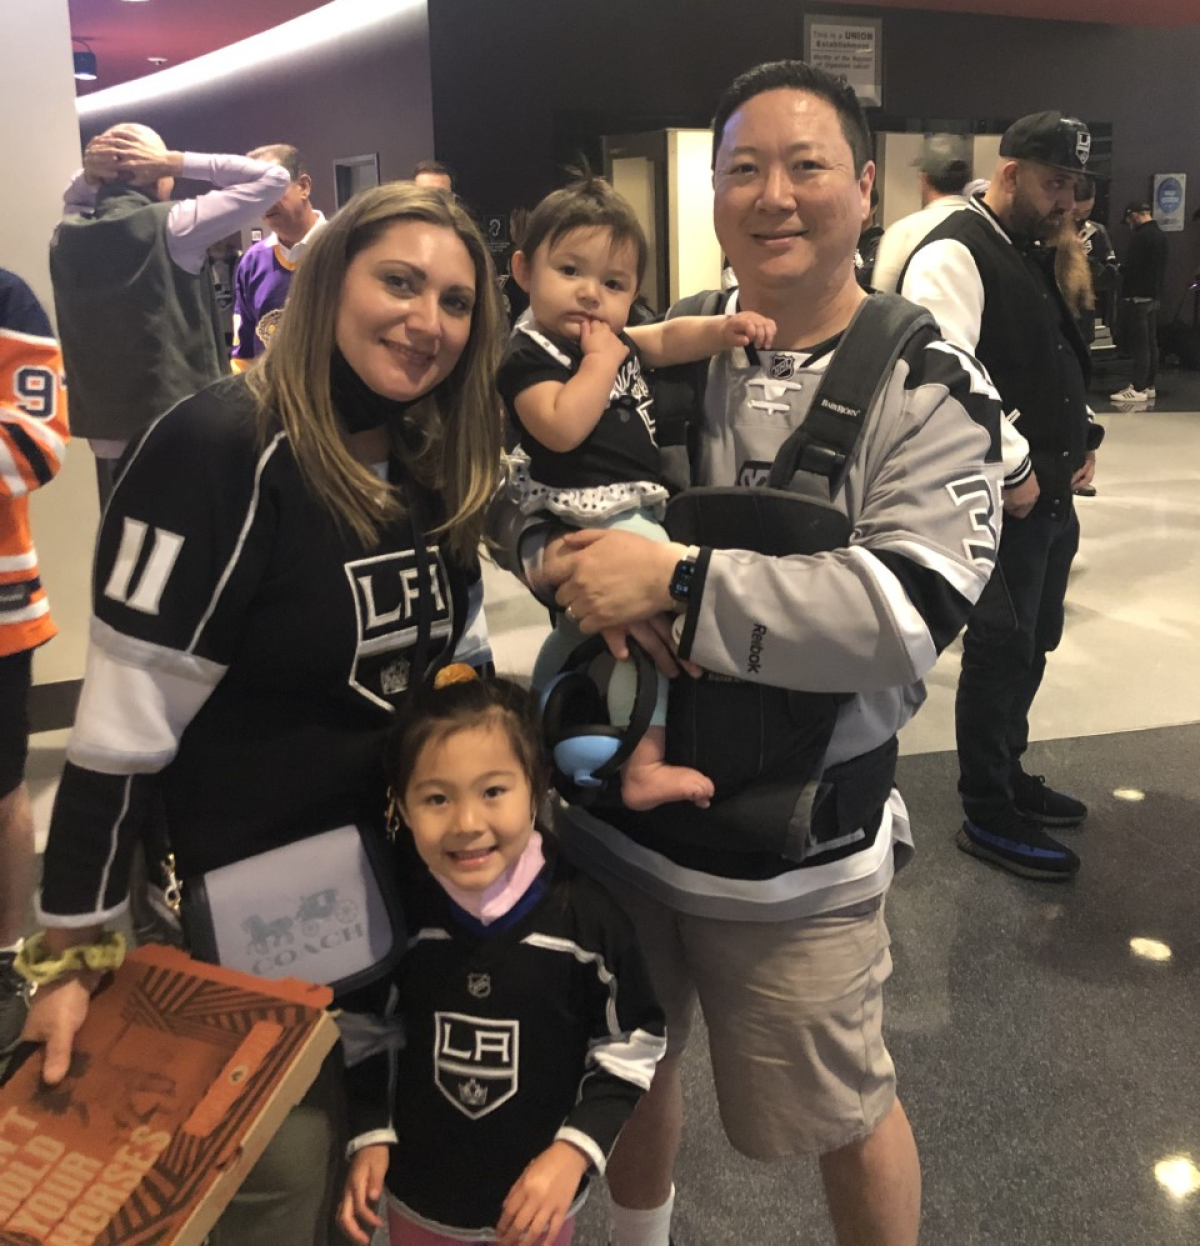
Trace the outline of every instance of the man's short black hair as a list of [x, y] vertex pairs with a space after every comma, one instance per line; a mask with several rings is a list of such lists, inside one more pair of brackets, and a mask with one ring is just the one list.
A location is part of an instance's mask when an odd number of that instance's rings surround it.
[[249, 158], [273, 162], [286, 169], [293, 182], [308, 172], [303, 158], [296, 147], [288, 144], [271, 144], [254, 149], [248, 153]]
[[455, 179], [454, 171], [449, 165], [434, 159], [427, 159], [419, 162], [414, 166], [411, 177], [415, 180], [418, 175], [422, 173], [447, 176], [453, 186]]
[[785, 89], [804, 91], [824, 99], [835, 109], [844, 135], [852, 151], [856, 173], [861, 174], [863, 167], [872, 157], [872, 145], [868, 123], [853, 89], [828, 73], [799, 60], [786, 60], [760, 64], [736, 78], [720, 97], [712, 123], [713, 135], [712, 163], [714, 170], [727, 123], [732, 114], [749, 100], [767, 91]]

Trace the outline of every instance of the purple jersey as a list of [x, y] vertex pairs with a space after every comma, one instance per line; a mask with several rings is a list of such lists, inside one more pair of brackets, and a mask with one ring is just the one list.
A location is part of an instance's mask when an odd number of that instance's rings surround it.
[[265, 241], [253, 244], [243, 256], [236, 272], [234, 308], [235, 322], [235, 340], [232, 352], [233, 359], [249, 361], [264, 353], [278, 325], [289, 290], [296, 263], [285, 258], [281, 245], [268, 245]]

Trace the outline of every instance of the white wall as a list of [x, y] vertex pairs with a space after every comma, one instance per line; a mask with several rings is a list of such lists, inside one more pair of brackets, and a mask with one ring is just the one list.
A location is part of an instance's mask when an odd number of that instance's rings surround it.
[[662, 305], [657, 289], [658, 240], [656, 222], [654, 163], [644, 156], [613, 157], [611, 163], [612, 187], [630, 203], [645, 234], [647, 242], [647, 260], [641, 288], [642, 295], [656, 308]]
[[721, 252], [713, 227], [713, 192], [711, 166], [712, 134], [708, 129], [682, 130], [668, 130], [668, 168], [670, 211], [670, 303], [699, 290], [720, 288]]
[[876, 222], [886, 228], [898, 220], [919, 210], [922, 206], [917, 171], [913, 164], [922, 150], [925, 136], [920, 133], [903, 133], [881, 132], [876, 134], [876, 184], [880, 197], [880, 209]]
[[[80, 148], [76, 115], [68, 0], [3, 0], [3, 37], [0, 41], [0, 140], [0, 164], [10, 171], [6, 192], [0, 199], [0, 264], [26, 279], [53, 318], [53, 303], [48, 270], [48, 242], [61, 213], [62, 191], [79, 162]], [[83, 670], [88, 615], [91, 556], [98, 516], [92, 457], [84, 444], [72, 444], [60, 475], [32, 498], [34, 536], [59, 636], [36, 652], [35, 682], [42, 683], [79, 678]]]

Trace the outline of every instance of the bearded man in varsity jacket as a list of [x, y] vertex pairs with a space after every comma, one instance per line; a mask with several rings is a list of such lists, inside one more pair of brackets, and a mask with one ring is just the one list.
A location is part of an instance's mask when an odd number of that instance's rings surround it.
[[964, 656], [956, 703], [956, 726], [964, 820], [957, 843], [965, 851], [1024, 877], [1067, 880], [1079, 869], [1079, 857], [1041, 828], [1079, 824], [1087, 815], [1087, 805], [1023, 770], [1030, 708], [1041, 683], [1047, 656], [1062, 639], [1066, 585], [1080, 535], [1073, 494], [1090, 486], [1103, 429], [1094, 422], [1087, 401], [1089, 354], [1055, 280], [1054, 249], [1044, 244], [1073, 209], [1075, 188], [1088, 166], [1092, 138], [1082, 121], [1051, 111], [1022, 117], [1002, 136], [997, 164], [987, 192], [934, 229], [913, 255], [901, 279], [900, 293], [932, 311], [946, 340], [975, 355], [991, 375], [1008, 418], [1029, 443], [1029, 462], [1005, 465], [1004, 522], [998, 553], [999, 570], [975, 608], [964, 639]]

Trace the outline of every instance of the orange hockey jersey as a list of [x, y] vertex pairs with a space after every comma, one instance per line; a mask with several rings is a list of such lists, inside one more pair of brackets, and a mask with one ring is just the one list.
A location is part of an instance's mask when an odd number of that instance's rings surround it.
[[0, 657], [39, 646], [55, 634], [30, 532], [28, 494], [51, 480], [62, 465], [68, 434], [66, 397], [61, 352], [43, 311], [23, 281], [0, 268]]

